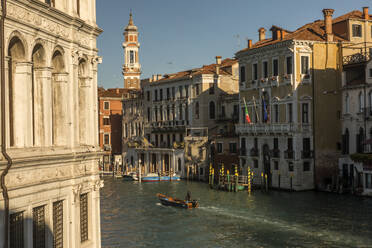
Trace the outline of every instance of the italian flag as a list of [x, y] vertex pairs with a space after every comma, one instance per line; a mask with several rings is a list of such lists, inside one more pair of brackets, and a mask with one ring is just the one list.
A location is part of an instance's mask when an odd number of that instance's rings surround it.
[[245, 114], [246, 122], [250, 124], [251, 122], [249, 115], [248, 110], [245, 99], [244, 97], [243, 99], [245, 107]]

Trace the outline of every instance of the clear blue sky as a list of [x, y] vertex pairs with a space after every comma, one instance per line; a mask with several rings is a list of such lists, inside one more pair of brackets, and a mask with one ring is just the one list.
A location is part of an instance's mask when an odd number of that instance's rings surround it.
[[235, 52], [246, 46], [246, 37], [256, 42], [258, 38], [258, 28], [265, 27], [268, 31], [272, 24], [289, 30], [293, 30], [305, 24], [318, 19], [323, 19], [322, 8], [335, 8], [334, 18], [355, 9], [361, 10], [365, 6], [369, 7], [372, 14], [372, 0], [280, 0], [188, 0], [97, 0], [97, 23], [104, 31], [98, 39], [99, 55], [103, 57], [103, 63], [99, 65], [98, 84], [106, 88], [123, 87], [123, 78], [121, 71], [123, 60], [123, 50], [122, 46], [124, 29], [128, 22], [130, 9], [132, 9], [134, 22], [140, 33], [140, 62], [142, 66], [142, 79], [155, 74], [162, 74], [176, 72], [197, 67], [215, 62], [214, 56], [219, 55], [224, 58], [233, 57]]

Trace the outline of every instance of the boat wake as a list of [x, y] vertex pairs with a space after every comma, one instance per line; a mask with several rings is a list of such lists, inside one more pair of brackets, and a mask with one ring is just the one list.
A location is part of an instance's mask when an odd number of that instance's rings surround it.
[[249, 216], [250, 212], [244, 211], [238, 211], [234, 213], [230, 210], [213, 206], [202, 206], [204, 207], [199, 207], [199, 209], [219, 215], [225, 216], [231, 218], [236, 218], [247, 222], [253, 224], [257, 227], [261, 226], [261, 227], [266, 229], [268, 225], [274, 226], [283, 230], [307, 237], [316, 238], [326, 242], [332, 242], [338, 244], [350, 245], [352, 247], [358, 246], [359, 247], [369, 247], [372, 242], [372, 239], [364, 237], [363, 238], [349, 234], [330, 230], [320, 229], [314, 230], [310, 228], [303, 226], [298, 223], [287, 222], [282, 220], [269, 219], [259, 215], [253, 213]]

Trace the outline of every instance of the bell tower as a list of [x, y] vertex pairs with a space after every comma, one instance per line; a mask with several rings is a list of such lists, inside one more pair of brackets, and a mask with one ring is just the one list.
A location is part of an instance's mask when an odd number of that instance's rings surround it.
[[124, 52], [124, 63], [122, 72], [124, 76], [124, 89], [140, 89], [140, 82], [141, 66], [139, 62], [139, 58], [138, 53], [140, 45], [138, 41], [138, 32], [137, 27], [133, 23], [133, 19], [131, 11], [129, 21], [129, 22], [124, 31], [124, 38], [125, 40], [123, 44]]

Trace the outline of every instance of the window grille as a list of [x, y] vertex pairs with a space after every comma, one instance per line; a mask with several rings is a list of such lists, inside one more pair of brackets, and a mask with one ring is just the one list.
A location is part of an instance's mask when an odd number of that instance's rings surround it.
[[53, 247], [56, 248], [63, 248], [63, 201], [58, 201], [53, 203]]
[[45, 248], [45, 210], [44, 206], [40, 206], [40, 207], [33, 208], [33, 248]]
[[80, 196], [80, 226], [81, 238], [81, 242], [88, 240], [88, 194], [86, 193], [81, 195]]
[[13, 248], [23, 248], [24, 246], [24, 235], [23, 212], [19, 212], [19, 213], [10, 214], [10, 247]]

